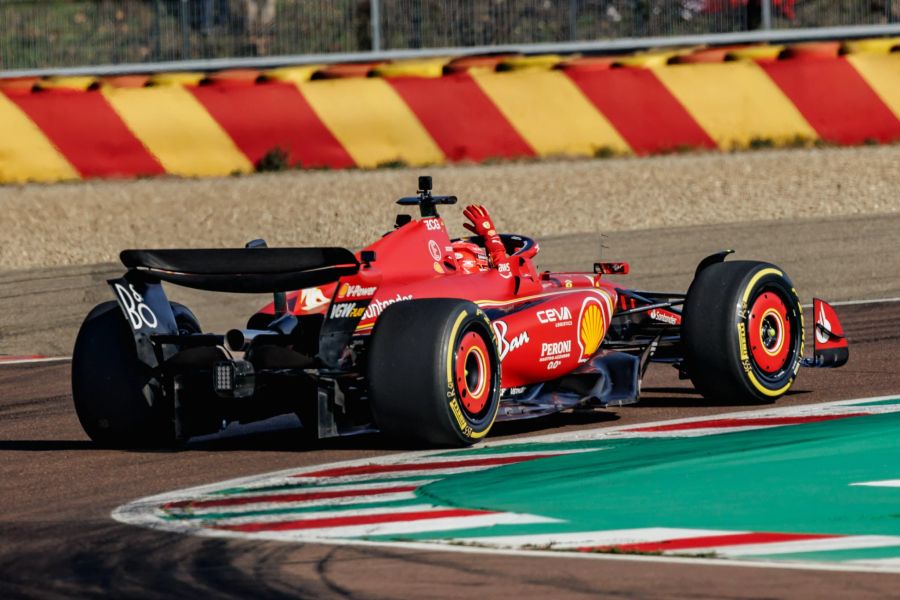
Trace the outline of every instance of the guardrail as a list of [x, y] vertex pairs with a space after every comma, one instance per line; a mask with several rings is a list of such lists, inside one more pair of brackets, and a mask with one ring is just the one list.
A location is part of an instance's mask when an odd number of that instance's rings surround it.
[[298, 62], [300, 56], [346, 60], [348, 56], [377, 57], [428, 55], [453, 49], [487, 51], [514, 48], [520, 51], [631, 49], [689, 39], [694, 43], [821, 38], [820, 29], [826, 28], [830, 36], [875, 35], [900, 31], [900, 0], [119, 0], [0, 0], [0, 71], [64, 72], [90, 65], [129, 65], [145, 65], [213, 61], [215, 69], [240, 64], [271, 65]]

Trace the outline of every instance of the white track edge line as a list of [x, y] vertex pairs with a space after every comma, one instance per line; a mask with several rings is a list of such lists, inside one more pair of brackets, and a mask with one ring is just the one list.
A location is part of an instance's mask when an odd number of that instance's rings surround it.
[[38, 363], [54, 362], [67, 361], [72, 360], [70, 356], [51, 357], [33, 358], [14, 359], [8, 360], [3, 360], [1, 355], [0, 358], [0, 367], [7, 365], [16, 365]]

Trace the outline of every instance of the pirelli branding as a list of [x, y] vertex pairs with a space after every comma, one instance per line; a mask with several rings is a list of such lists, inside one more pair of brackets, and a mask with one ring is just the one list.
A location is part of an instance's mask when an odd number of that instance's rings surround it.
[[742, 366], [745, 372], [750, 373], [753, 371], [749, 360], [749, 356], [747, 348], [746, 335], [746, 325], [742, 322], [737, 325], [739, 344], [740, 357]]
[[456, 398], [453, 398], [449, 404], [458, 426], [463, 435], [469, 437], [472, 433], [472, 429], [470, 425], [468, 425]]

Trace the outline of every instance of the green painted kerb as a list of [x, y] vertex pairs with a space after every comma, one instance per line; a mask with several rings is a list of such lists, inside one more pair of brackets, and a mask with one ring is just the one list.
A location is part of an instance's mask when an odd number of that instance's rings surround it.
[[[900, 488], [854, 486], [850, 483], [900, 478], [900, 412], [692, 438], [605, 439], [592, 444], [598, 451], [551, 457], [479, 472], [451, 476], [421, 488], [417, 493], [434, 504], [534, 514], [561, 519], [563, 523], [499, 527], [454, 531], [452, 537], [483, 536], [654, 527], [690, 528], [803, 533], [900, 535]], [[541, 450], [574, 448], [573, 444], [540, 444]], [[399, 537], [403, 539], [434, 538], [434, 533]], [[519, 445], [517, 451], [527, 451], [530, 447]], [[578, 448], [593, 447], [580, 441]]]

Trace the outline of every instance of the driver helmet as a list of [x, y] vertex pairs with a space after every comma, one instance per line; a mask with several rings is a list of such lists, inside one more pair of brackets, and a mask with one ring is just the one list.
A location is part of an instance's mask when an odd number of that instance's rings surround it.
[[457, 241], [452, 244], [454, 254], [458, 267], [466, 274], [475, 273], [488, 270], [489, 266], [488, 258], [484, 249], [477, 244], [465, 241]]

